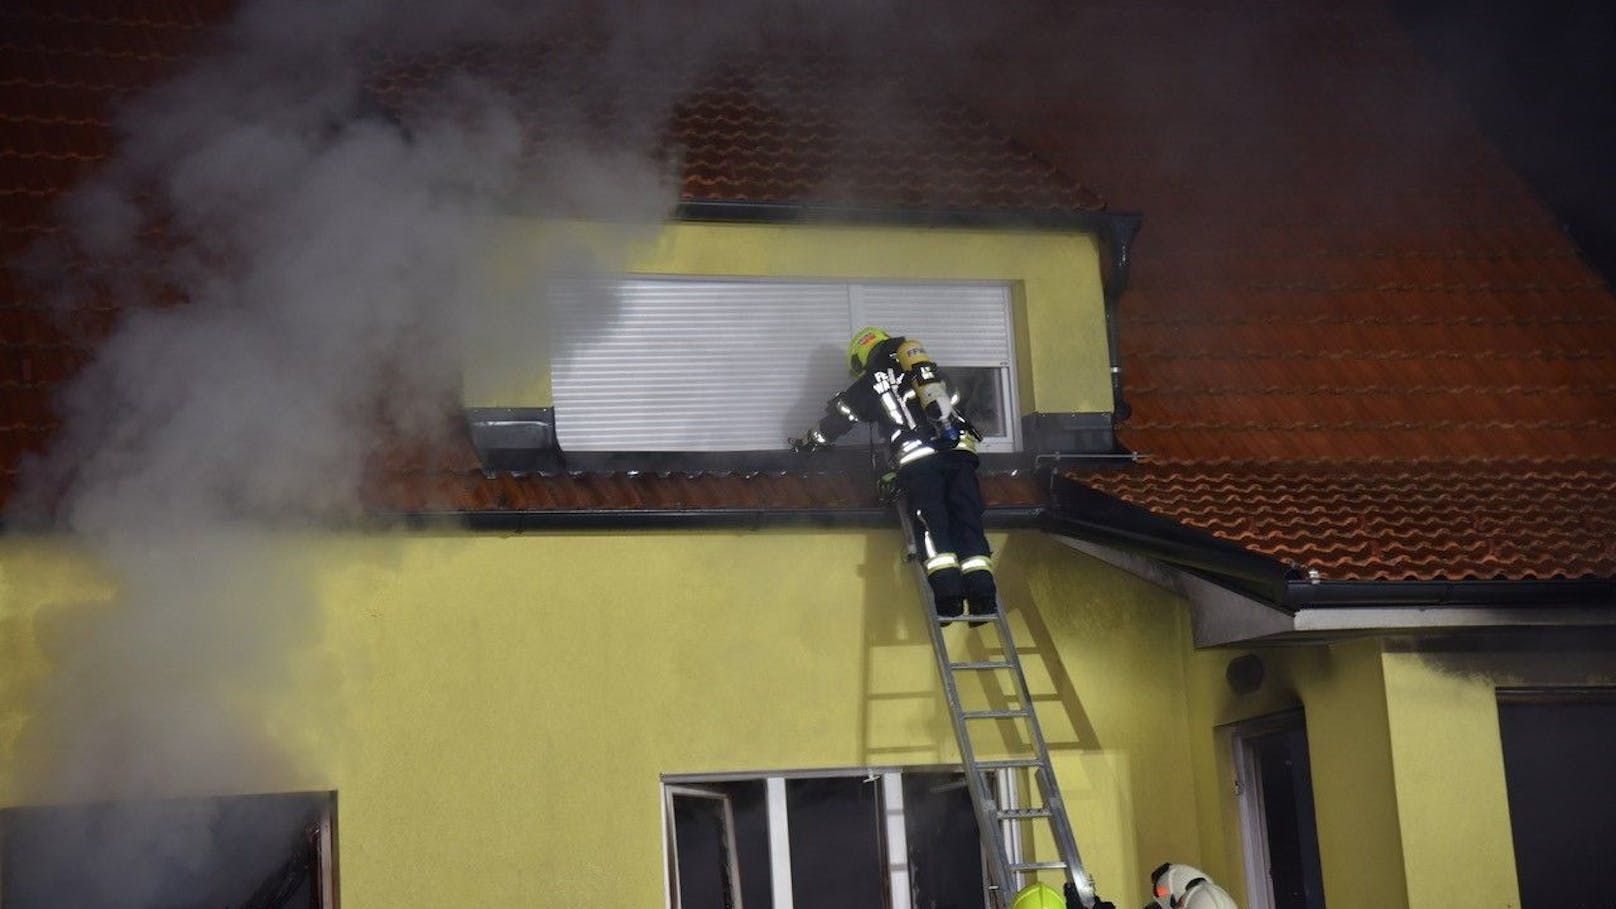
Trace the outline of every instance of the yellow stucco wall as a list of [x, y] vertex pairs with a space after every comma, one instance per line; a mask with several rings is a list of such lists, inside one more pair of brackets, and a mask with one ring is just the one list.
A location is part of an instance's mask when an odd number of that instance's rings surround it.
[[[1497, 690], [1503, 687], [1616, 687], [1616, 661], [1596, 643], [1571, 644], [1568, 630], [1552, 639], [1540, 633], [1491, 639], [1490, 645], [1445, 648], [1437, 644], [1416, 648], [1405, 642], [1388, 643], [1384, 655], [1391, 737], [1409, 882], [1409, 906], [1419, 909], [1462, 903], [1499, 909], [1517, 909], [1520, 905], [1499, 730]], [[1444, 869], [1466, 868], [1464, 880], [1439, 881]]]
[[[520, 277], [527, 262], [553, 271], [557, 248], [606, 270], [648, 275], [847, 280], [1002, 281], [1012, 284], [1015, 314], [1020, 406], [1024, 412], [1110, 412], [1112, 403], [1098, 245], [1093, 235], [1061, 232], [921, 228], [675, 223], [641, 234], [620, 230], [513, 221], [506, 244], [497, 252], [498, 272]], [[529, 374], [518, 387], [502, 387], [496, 382], [473, 382], [467, 387], [475, 405], [532, 405], [549, 403], [548, 375]], [[511, 276], [507, 290], [532, 305], [540, 292], [524, 278]], [[505, 325], [526, 324], [512, 317]]]
[[[1197, 802], [1206, 867], [1246, 903], [1238, 799], [1233, 792], [1232, 724], [1301, 707], [1305, 712], [1327, 904], [1432, 909], [1454, 905], [1518, 909], [1519, 900], [1498, 720], [1498, 687], [1611, 685], [1616, 676], [1608, 655], [1563, 648], [1534, 653], [1531, 649], [1468, 647], [1457, 653], [1443, 653], [1439, 644], [1417, 652], [1404, 640], [1367, 637], [1330, 644], [1202, 651], [1192, 656], [1190, 698], [1197, 771]], [[1264, 661], [1268, 675], [1258, 692], [1236, 696], [1223, 679], [1228, 661], [1245, 653], [1255, 653]]]
[[[660, 906], [664, 893], [659, 786], [662, 775], [932, 765], [957, 760], [908, 568], [900, 559], [895, 531], [759, 531], [505, 536], [420, 533], [304, 537], [288, 548], [287, 567], [308, 573], [318, 602], [309, 628], [279, 639], [319, 643], [284, 655], [290, 678], [261, 722], [266, 735], [302, 757], [294, 768], [240, 790], [336, 789], [344, 906], [590, 905], [607, 885], [629, 905]], [[1185, 605], [1157, 588], [1081, 556], [1035, 532], [997, 535], [1002, 581], [1082, 850], [1106, 897], [1142, 904], [1144, 873], [1165, 859], [1199, 863], [1245, 902], [1241, 836], [1230, 739], [1231, 724], [1302, 707], [1306, 716], [1326, 897], [1331, 906], [1437, 907], [1452, 904], [1519, 909], [1495, 704], [1497, 686], [1611, 684], [1609, 659], [1600, 654], [1502, 652], [1426, 653], [1371, 636], [1331, 644], [1192, 651]], [[116, 588], [58, 540], [12, 536], [0, 542], [0, 804], [30, 803], [14, 771], [38, 763], [29, 743], [38, 696], [55, 682], [47, 655], [71, 644], [71, 628], [98, 621]], [[1236, 695], [1223, 680], [1228, 660], [1248, 651], [1264, 659], [1268, 675], [1258, 692]], [[952, 628], [949, 635], [980, 657], [983, 632]]]
[[1378, 640], [1366, 639], [1330, 645], [1260, 649], [1267, 673], [1261, 689], [1248, 695], [1236, 695], [1223, 677], [1229, 661], [1247, 651], [1207, 650], [1193, 656], [1192, 727], [1198, 729], [1196, 761], [1199, 785], [1196, 809], [1205, 832], [1201, 849], [1208, 870], [1245, 905], [1246, 886], [1238, 799], [1233, 790], [1232, 724], [1302, 707], [1305, 712], [1326, 902], [1333, 906], [1400, 906], [1405, 900], [1403, 864]]
[[[1496, 694], [1492, 681], [1483, 675], [1443, 670], [1440, 664], [1411, 653], [1386, 653], [1383, 657], [1390, 731], [1408, 885], [1408, 905], [1413, 909], [1436, 909], [1456, 904], [1514, 909], [1520, 906], [1506, 790]], [[1443, 880], [1457, 867], [1466, 872], [1457, 879]]]
[[[258, 784], [265, 790], [336, 789], [343, 906], [594, 906], [608, 887], [616, 905], [659, 906], [664, 900], [660, 782], [662, 774], [918, 765], [952, 762], [955, 752], [908, 566], [901, 562], [896, 531], [757, 532], [324, 536], [295, 547], [317, 590], [319, 628], [281, 638], [319, 640], [314, 653], [287, 654], [299, 677], [262, 723], [269, 735], [302, 753], [299, 769]], [[1143, 876], [1157, 861], [1197, 851], [1195, 820], [1159, 806], [1188, 804], [1195, 797], [1182, 655], [1188, 647], [1185, 614], [1172, 598], [1030, 532], [997, 536], [1006, 601], [1014, 604], [1029, 671], [1085, 857], [1105, 893], [1122, 904], [1144, 902]], [[33, 692], [50, 678], [41, 650], [58, 613], [72, 603], [106, 603], [107, 583], [49, 541], [10, 539], [0, 542], [5, 665], [0, 666], [0, 766], [10, 767], [27, 740]], [[27, 801], [13, 776], [2, 774], [1, 805]], [[949, 633], [961, 642], [986, 633], [955, 626]]]

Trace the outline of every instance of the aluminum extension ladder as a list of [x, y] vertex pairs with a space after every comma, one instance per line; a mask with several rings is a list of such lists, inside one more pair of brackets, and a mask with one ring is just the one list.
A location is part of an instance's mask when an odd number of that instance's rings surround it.
[[[1095, 888], [1084, 867], [1053, 770], [1002, 600], [993, 616], [939, 617], [924, 567], [912, 511], [901, 496], [896, 502], [907, 542], [907, 558], [914, 566], [933, 649], [965, 770], [965, 774], [992, 879], [989, 887], [995, 909], [1008, 909], [1017, 892], [1020, 875], [1045, 871], [1064, 871], [1068, 900], [1074, 893], [1083, 907], [1090, 909], [1096, 905]], [[1012, 679], [1017, 705], [1006, 709], [966, 710], [962, 705], [957, 677], [978, 673], [999, 673]], [[943, 627], [960, 621], [981, 629], [992, 625], [1000, 639], [1003, 660], [956, 661], [950, 654]], [[978, 760], [970, 726], [981, 721], [1017, 720], [1024, 725], [1024, 734], [1018, 737], [1026, 752], [1000, 759]], [[989, 772], [1014, 773], [1025, 770], [1032, 774], [1043, 804], [1031, 807], [1001, 807], [988, 777]], [[1012, 854], [1011, 843], [1020, 841], [1021, 825], [1047, 822], [1060, 855], [1059, 861], [1028, 862]]]

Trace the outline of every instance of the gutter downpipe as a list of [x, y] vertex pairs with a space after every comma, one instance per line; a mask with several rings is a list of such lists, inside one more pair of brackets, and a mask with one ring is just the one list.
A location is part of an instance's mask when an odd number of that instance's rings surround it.
[[1349, 609], [1354, 608], [1468, 606], [1616, 607], [1616, 581], [1597, 579], [1544, 579], [1540, 580], [1384, 581], [1289, 581], [1281, 605], [1288, 611], [1322, 608]]
[[1118, 311], [1121, 298], [1129, 283], [1131, 264], [1131, 245], [1142, 224], [1142, 215], [1119, 213], [1109, 215], [1099, 236], [1106, 265], [1102, 270], [1102, 285], [1113, 397], [1112, 424], [1116, 426], [1126, 421], [1131, 415], [1131, 405], [1125, 400], [1118, 323]]

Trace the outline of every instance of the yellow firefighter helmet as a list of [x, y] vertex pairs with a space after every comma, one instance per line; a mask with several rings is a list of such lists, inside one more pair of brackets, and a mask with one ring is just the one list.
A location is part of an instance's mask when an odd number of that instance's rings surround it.
[[882, 341], [888, 340], [891, 336], [881, 328], [871, 326], [863, 328], [853, 335], [847, 349], [850, 374], [857, 376], [865, 370], [872, 352]]
[[1034, 883], [1022, 889], [1015, 897], [1011, 909], [1066, 909], [1067, 904], [1064, 898], [1057, 890], [1043, 883]]

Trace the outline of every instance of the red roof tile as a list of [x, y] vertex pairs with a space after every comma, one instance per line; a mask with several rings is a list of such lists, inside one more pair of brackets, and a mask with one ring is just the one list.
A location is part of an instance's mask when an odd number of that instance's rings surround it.
[[859, 60], [824, 53], [771, 51], [730, 59], [706, 73], [674, 111], [667, 139], [683, 154], [683, 197], [694, 200], [839, 204], [871, 208], [1016, 211], [1093, 210], [1102, 206], [1098, 196], [1040, 159], [972, 110], [887, 61]]
[[[1033, 212], [1098, 210], [1104, 206], [1098, 195], [1044, 161], [972, 109], [888, 59], [861, 57], [794, 43], [724, 54], [721, 62], [687, 73], [681, 61], [643, 60], [647, 72], [665, 73], [669, 83], [689, 82], [674, 98], [646, 97], [640, 84], [599, 86], [611, 73], [588, 47], [559, 49], [544, 44], [465, 48], [433, 56], [378, 57], [371, 80], [374, 91], [390, 105], [407, 105], [448, 91], [449, 75], [469, 71], [503, 88], [530, 112], [531, 129], [542, 134], [550, 103], [558, 95], [586, 110], [592, 126], [620, 141], [649, 140], [678, 165], [680, 195], [684, 201], [792, 203], [887, 209]], [[630, 113], [654, 106], [665, 123], [658, 136], [639, 136]], [[598, 97], [584, 98], [585, 85]]]
[[[1038, 32], [979, 86], [1008, 102], [995, 110], [1057, 163], [1108, 187], [1120, 204], [1146, 212], [1119, 330], [1129, 420], [1118, 430], [1124, 443], [1152, 459], [1137, 469], [1082, 478], [1097, 488], [1270, 555], [1320, 569], [1326, 578], [1616, 577], [1611, 527], [1616, 515], [1616, 302], [1521, 180], [1504, 166], [1378, 2], [1347, 2], [1322, 9], [1169, 2], [1087, 4]], [[1098, 35], [1083, 66], [1048, 70], [1063, 37], [1081, 30]], [[1096, 73], [1122, 73], [1115, 90], [1127, 104], [1107, 104], [1082, 88]]]
[[1616, 461], [1535, 460], [1506, 462], [1454, 460], [1430, 462], [1151, 462], [1131, 470], [1085, 476], [1084, 482], [1099, 490], [1301, 568], [1317, 570], [1323, 580], [1418, 580], [1608, 578], [1616, 573]]

